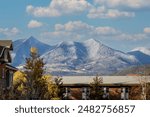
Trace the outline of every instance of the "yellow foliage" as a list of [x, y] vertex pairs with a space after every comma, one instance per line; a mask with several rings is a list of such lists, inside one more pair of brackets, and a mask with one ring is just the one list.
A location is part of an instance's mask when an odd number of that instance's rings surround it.
[[[43, 75], [41, 79], [39, 79], [39, 87], [40, 87], [44, 88], [42, 90], [44, 91], [42, 91], [44, 94], [44, 99], [48, 99], [59, 100], [60, 98], [58, 96], [58, 91], [59, 91], [58, 87], [54, 82], [51, 75]], [[28, 83], [26, 78], [26, 74], [20, 71], [17, 71], [14, 75], [13, 83], [14, 87], [16, 90], [16, 91], [20, 92], [20, 95], [26, 95], [26, 91], [28, 90], [25, 84]], [[46, 85], [43, 85], [44, 84]]]
[[24, 87], [22, 83], [21, 85], [17, 87], [18, 92], [19, 91], [23, 91]]
[[36, 49], [38, 48], [32, 47], [30, 49], [31, 54], [32, 53], [37, 53], [38, 50]]
[[44, 75], [43, 74], [42, 79], [47, 81], [48, 82], [52, 80], [52, 76], [50, 75]]
[[14, 86], [15, 85], [21, 82], [26, 82], [26, 77], [24, 76], [26, 76], [23, 72], [19, 71], [18, 71], [14, 73], [13, 82]]
[[45, 93], [45, 98], [47, 99], [51, 99], [56, 100], [60, 99], [58, 96], [58, 89], [59, 91], [58, 87], [54, 82], [51, 75], [44, 75], [42, 78], [46, 80], [47, 84], [48, 91]]

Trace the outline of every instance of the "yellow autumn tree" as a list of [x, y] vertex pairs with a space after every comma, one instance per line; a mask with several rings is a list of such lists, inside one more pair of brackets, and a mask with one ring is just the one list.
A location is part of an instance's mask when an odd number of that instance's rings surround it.
[[13, 86], [14, 98], [17, 99], [25, 99], [26, 95], [27, 95], [27, 91], [26, 82], [27, 82], [25, 73], [21, 71], [16, 71], [18, 72], [15, 72], [13, 80]]
[[39, 100], [48, 99], [59, 99], [59, 94], [60, 92], [59, 87], [55, 81], [56, 80], [53, 80], [51, 75], [46, 75], [45, 73], [45, 69], [44, 67], [45, 63], [44, 63], [42, 58], [39, 57], [38, 52], [36, 48], [32, 47], [30, 50], [30, 57], [26, 59], [26, 63], [24, 67], [24, 71], [23, 72], [19, 71], [15, 73], [14, 78], [14, 91], [15, 99], [32, 99], [30, 100], [37, 99], [41, 99]]
[[[40, 99], [61, 99], [58, 96], [58, 92], [59, 90], [57, 85], [53, 82], [52, 77], [51, 75], [43, 75], [39, 82], [39, 87], [43, 87], [40, 89], [42, 89], [40, 95]], [[21, 71], [17, 71], [14, 75], [13, 85], [14, 93], [14, 98], [17, 99], [28, 99], [26, 98], [27, 96], [27, 91], [30, 89], [28, 88], [26, 83], [27, 83], [26, 75], [25, 73]], [[45, 86], [42, 85], [44, 84]]]

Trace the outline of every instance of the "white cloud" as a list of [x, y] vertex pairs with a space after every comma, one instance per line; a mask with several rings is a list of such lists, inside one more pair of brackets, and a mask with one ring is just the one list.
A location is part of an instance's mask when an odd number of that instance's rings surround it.
[[71, 21], [63, 25], [59, 24], [56, 24], [55, 26], [55, 30], [58, 31], [64, 31], [71, 32], [80, 33], [84, 33], [92, 31], [94, 27], [80, 21]]
[[35, 7], [31, 5], [28, 5], [26, 8], [26, 10], [28, 13], [38, 17], [56, 17], [68, 14], [77, 13], [78, 13], [82, 12], [86, 10], [90, 7], [91, 7], [91, 4], [89, 3], [85, 0], [52, 0], [50, 3], [50, 5], [46, 7]]
[[94, 34], [101, 35], [108, 35], [106, 36], [111, 35], [115, 35], [120, 34], [120, 31], [115, 29], [111, 27], [106, 26], [104, 27], [96, 27], [94, 32], [96, 33]]
[[44, 24], [35, 20], [31, 20], [28, 24], [28, 28], [37, 28], [42, 26]]
[[0, 34], [2, 34], [6, 36], [14, 36], [18, 34], [20, 32], [19, 29], [18, 29], [15, 27], [11, 28], [10, 29], [8, 28], [0, 28]]
[[28, 5], [30, 6], [27, 6], [26, 10], [28, 13], [38, 17], [53, 17], [60, 16], [61, 15], [58, 10], [54, 9], [50, 7], [33, 7], [32, 5]]
[[94, 8], [93, 8], [90, 10], [88, 16], [87, 14], [88, 18], [112, 18], [127, 17], [133, 17], [136, 15], [132, 12], [121, 11], [117, 9], [111, 9], [105, 8], [103, 5], [102, 7]]
[[135, 15], [136, 9], [145, 9], [150, 8], [150, 0], [95, 0], [93, 1], [95, 2], [91, 3], [86, 0], [51, 0], [50, 4], [48, 6], [40, 7], [42, 6], [37, 7], [37, 6], [28, 5], [26, 8], [27, 13], [34, 15], [32, 16], [41, 17], [57, 17], [66, 15], [71, 14], [82, 13], [85, 11], [87, 11], [88, 12], [87, 17], [90, 18], [111, 18], [130, 17], [134, 17]]
[[149, 34], [150, 34], [150, 27], [145, 27], [144, 29], [144, 33]]
[[116, 7], [114, 8], [119, 7], [126, 7], [134, 9], [138, 9], [143, 8], [150, 7], [150, 0], [94, 0], [96, 4], [104, 5], [111, 8], [114, 7], [112, 8]]
[[92, 38], [98, 39], [104, 37], [112, 37], [116, 35], [119, 35], [121, 32], [118, 30], [108, 26], [100, 27], [95, 27], [93, 26], [80, 21], [71, 21], [63, 25], [61, 24], [56, 24], [55, 26], [55, 30], [52, 32], [45, 32], [41, 35], [44, 36], [58, 39], [62, 39], [62, 37], [67, 40], [71, 39], [75, 40]]
[[148, 35], [144, 34], [146, 33], [141, 33], [129, 34], [125, 32], [123, 32], [119, 30], [112, 27], [106, 26], [100, 27], [102, 26], [96, 27], [80, 21], [71, 21], [65, 24], [56, 24], [55, 26], [55, 30], [52, 32], [45, 32], [41, 34], [43, 38], [50, 38], [56, 40], [56, 39], [58, 40], [62, 39], [63, 40], [83, 40], [87, 39], [92, 38], [99, 40], [99, 39], [104, 40], [106, 39], [111, 40], [130, 40], [134, 41], [148, 39]]
[[112, 35], [118, 33], [119, 33], [119, 31], [111, 27], [106, 26], [104, 27], [96, 27], [92, 26], [80, 21], [71, 21], [63, 25], [61, 24], [56, 24], [55, 27], [55, 31], [62, 31], [75, 33], [85, 35], [85, 34], [94, 35], [92, 34], [96, 35], [94, 34], [101, 35]]
[[94, 18], [92, 19], [99, 18], [112, 18], [129, 17], [134, 17], [136, 13], [139, 9], [145, 9], [150, 8], [150, 0], [94, 0], [95, 6], [94, 6], [90, 9], [88, 14], [88, 18]]
[[132, 34], [123, 33], [121, 34], [116, 36], [117, 39], [126, 40], [131, 40], [135, 41], [147, 39], [148, 38], [146, 34], [142, 33]]

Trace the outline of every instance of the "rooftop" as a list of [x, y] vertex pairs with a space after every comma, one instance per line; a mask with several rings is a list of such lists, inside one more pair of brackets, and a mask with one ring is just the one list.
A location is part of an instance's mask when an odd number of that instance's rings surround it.
[[[142, 81], [150, 82], [150, 76], [100, 76], [103, 78], [103, 82], [102, 85], [110, 86], [114, 86], [129, 85], [139, 85], [141, 82]], [[95, 78], [95, 76], [64, 76], [62, 77], [63, 81], [62, 79], [64, 85], [77, 85], [75, 86], [82, 85], [89, 85], [92, 81], [93, 83], [93, 78]]]
[[11, 50], [13, 50], [12, 40], [0, 40], [0, 46], [6, 47], [10, 49]]

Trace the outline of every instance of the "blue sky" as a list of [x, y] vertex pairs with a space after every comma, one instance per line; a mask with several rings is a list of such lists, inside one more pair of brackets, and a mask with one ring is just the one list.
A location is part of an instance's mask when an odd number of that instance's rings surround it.
[[115, 49], [121, 50], [126, 52], [131, 50], [137, 47], [149, 47], [150, 43], [150, 0], [86, 0], [27, 0], [0, 0], [0, 39], [10, 39], [14, 40], [27, 38], [33, 36], [42, 41], [51, 45], [58, 43], [62, 41], [84, 41], [91, 38], [98, 40], [102, 43], [111, 47]]

